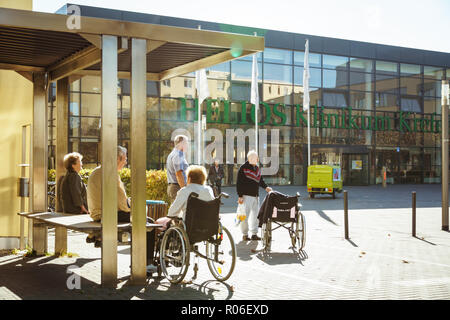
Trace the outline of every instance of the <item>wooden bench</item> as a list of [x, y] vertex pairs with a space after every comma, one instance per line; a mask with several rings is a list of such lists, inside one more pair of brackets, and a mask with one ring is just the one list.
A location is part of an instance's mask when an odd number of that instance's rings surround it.
[[[55, 227], [55, 254], [62, 254], [63, 252], [67, 252], [67, 229], [90, 234], [101, 234], [102, 226], [101, 222], [96, 222], [87, 214], [68, 214], [56, 212], [43, 212], [41, 213], [18, 213], [18, 215], [30, 219], [32, 219], [37, 223], [38, 227], [46, 227], [51, 226]], [[131, 223], [118, 223], [117, 229], [119, 234], [126, 232], [131, 232], [132, 228]], [[147, 232], [159, 227], [163, 225], [157, 224], [147, 223]], [[124, 242], [120, 241], [119, 244], [128, 244], [131, 242]], [[46, 241], [46, 239], [41, 239], [42, 241]]]

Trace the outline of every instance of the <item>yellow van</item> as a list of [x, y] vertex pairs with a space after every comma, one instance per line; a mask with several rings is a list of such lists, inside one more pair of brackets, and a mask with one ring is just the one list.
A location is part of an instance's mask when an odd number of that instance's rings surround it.
[[307, 182], [307, 190], [311, 198], [315, 198], [315, 194], [329, 194], [333, 196], [334, 200], [336, 196], [336, 192], [342, 192], [343, 185], [342, 178], [341, 168], [339, 166], [323, 165], [312, 165], [308, 167]]

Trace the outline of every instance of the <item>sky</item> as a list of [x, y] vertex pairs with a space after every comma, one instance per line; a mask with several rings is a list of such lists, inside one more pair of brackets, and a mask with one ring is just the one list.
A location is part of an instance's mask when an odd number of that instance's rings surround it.
[[[166, 0], [162, 1], [122, 0], [75, 0], [69, 3], [137, 12], [245, 26], [336, 38], [360, 41], [450, 53], [450, 0], [292, 0], [230, 0], [226, 1], [208, 0]], [[69, 1], [51, 0], [33, 0], [33, 10], [53, 13]]]

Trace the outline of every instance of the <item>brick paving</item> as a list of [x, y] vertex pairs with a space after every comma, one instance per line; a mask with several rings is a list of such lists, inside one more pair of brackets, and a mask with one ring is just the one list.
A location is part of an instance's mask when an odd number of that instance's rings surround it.
[[[205, 262], [200, 259], [200, 269], [196, 280], [179, 285], [172, 285], [165, 279], [149, 278], [146, 287], [129, 286], [130, 246], [118, 246], [118, 274], [120, 281], [117, 289], [100, 288], [100, 249], [86, 243], [84, 234], [69, 232], [68, 251], [78, 256], [57, 258], [50, 256], [24, 258], [19, 255], [6, 254], [0, 255], [0, 299], [142, 299], [159, 300], [192, 299], [196, 300], [215, 299], [273, 300], [278, 299], [342, 300], [355, 299], [450, 299], [450, 233], [441, 230], [440, 188], [435, 186], [402, 186], [385, 189], [377, 187], [352, 187], [349, 193], [349, 207], [350, 240], [344, 240], [342, 195], [338, 200], [323, 199], [301, 199], [306, 220], [307, 239], [304, 252], [297, 254], [290, 249], [290, 239], [286, 230], [276, 230], [273, 234], [272, 253], [265, 258], [261, 252], [261, 244], [256, 242], [242, 242], [239, 230], [233, 226], [233, 210], [235, 198], [227, 199], [222, 211], [222, 220], [232, 233], [236, 243], [238, 257], [235, 271], [230, 279], [225, 283], [214, 281]], [[411, 237], [411, 224], [410, 193], [412, 189], [418, 190], [417, 238]], [[67, 267], [73, 265], [79, 268], [74, 272], [81, 276], [81, 289], [68, 290], [66, 283], [68, 278]], [[283, 186], [280, 191], [292, 194], [299, 188]], [[49, 232], [49, 252], [53, 252], [54, 234]], [[190, 280], [193, 274], [191, 269], [185, 279]]]

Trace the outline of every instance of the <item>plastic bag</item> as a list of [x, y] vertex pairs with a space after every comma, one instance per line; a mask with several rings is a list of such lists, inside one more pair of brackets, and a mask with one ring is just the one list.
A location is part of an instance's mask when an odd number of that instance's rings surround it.
[[236, 214], [235, 221], [235, 225], [237, 226], [243, 221], [246, 219], [245, 206], [244, 204], [238, 204], [237, 212]]

